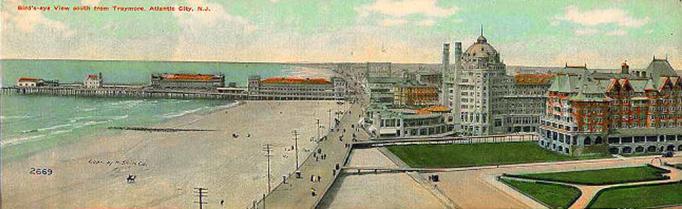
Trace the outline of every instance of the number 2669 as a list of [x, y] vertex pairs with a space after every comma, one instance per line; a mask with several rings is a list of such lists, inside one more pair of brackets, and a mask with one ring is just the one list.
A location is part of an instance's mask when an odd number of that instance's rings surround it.
[[31, 168], [29, 172], [29, 174], [36, 175], [52, 175], [53, 173], [52, 169], [48, 168]]

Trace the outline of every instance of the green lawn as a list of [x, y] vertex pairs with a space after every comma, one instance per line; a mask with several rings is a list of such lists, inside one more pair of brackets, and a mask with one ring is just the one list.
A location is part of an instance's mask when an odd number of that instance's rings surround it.
[[512, 143], [494, 143], [472, 144], [425, 145], [389, 146], [388, 149], [411, 167], [420, 168], [449, 167], [464, 167], [490, 165], [513, 164], [555, 161], [576, 160], [580, 158], [563, 155], [543, 149], [534, 142], [516, 142]]
[[576, 188], [568, 186], [551, 184], [534, 183], [504, 179], [501, 179], [501, 181], [514, 188], [520, 191], [553, 208], [568, 208], [581, 194], [580, 190]]
[[630, 187], [615, 188], [607, 190], [597, 195], [589, 207], [592, 208], [641, 208], [661, 206], [676, 205], [682, 204], [682, 183], [675, 183], [671, 184], [647, 185], [644, 186]]
[[571, 183], [593, 185], [602, 185], [632, 182], [655, 180], [666, 179], [662, 174], [666, 173], [665, 171], [648, 166], [640, 166], [638, 167], [615, 168], [607, 169], [577, 171], [546, 173], [515, 175], [521, 177]]

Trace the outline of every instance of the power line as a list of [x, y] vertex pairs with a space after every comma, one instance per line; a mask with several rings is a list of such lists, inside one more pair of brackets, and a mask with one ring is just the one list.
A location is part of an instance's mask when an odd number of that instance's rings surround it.
[[207, 197], [207, 188], [197, 187], [193, 189], [196, 191], [194, 191], [195, 195], [197, 195], [199, 199], [199, 201], [197, 202], [195, 201], [194, 203], [198, 203], [199, 205], [199, 209], [203, 209], [203, 205], [208, 203], [203, 201], [205, 201], [205, 199], [203, 198]]

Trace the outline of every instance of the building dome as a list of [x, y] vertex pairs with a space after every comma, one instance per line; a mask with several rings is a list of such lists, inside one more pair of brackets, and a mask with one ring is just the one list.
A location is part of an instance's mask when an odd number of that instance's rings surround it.
[[472, 57], [484, 58], [485, 57], [496, 57], [498, 53], [495, 48], [488, 43], [487, 44], [487, 39], [482, 35], [478, 37], [477, 42], [472, 45], [466, 50], [465, 55]]

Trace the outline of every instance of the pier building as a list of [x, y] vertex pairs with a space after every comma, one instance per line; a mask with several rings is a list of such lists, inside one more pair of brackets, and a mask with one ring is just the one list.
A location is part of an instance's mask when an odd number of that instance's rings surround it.
[[37, 87], [48, 86], [57, 86], [59, 85], [58, 81], [54, 80], [45, 80], [40, 78], [24, 77], [20, 77], [17, 81], [15, 85], [16, 87], [23, 88]]
[[83, 83], [83, 86], [86, 88], [101, 88], [103, 85], [103, 78], [101, 73], [97, 74], [91, 74], [87, 75]]
[[568, 66], [552, 80], [546, 103], [547, 109], [541, 120], [539, 145], [547, 149], [570, 155], [589, 155], [593, 153], [631, 154], [636, 153], [658, 153], [664, 151], [675, 151], [682, 150], [682, 80], [666, 60], [654, 58], [646, 69], [630, 71], [627, 64], [623, 63], [620, 73], [599, 73], [582, 66]]
[[257, 75], [249, 77], [247, 91], [250, 96], [259, 96], [266, 97], [270, 96], [299, 97], [308, 97], [312, 96], [317, 97], [325, 97], [339, 99], [345, 98], [347, 91], [347, 83], [342, 77], [333, 77], [329, 80], [324, 78], [304, 78], [282, 77], [276, 77], [261, 79], [261, 77]]
[[168, 88], [173, 89], [213, 89], [225, 86], [225, 78], [223, 74], [181, 74], [164, 73], [160, 74], [151, 74], [151, 87], [154, 88], [164, 89]]

